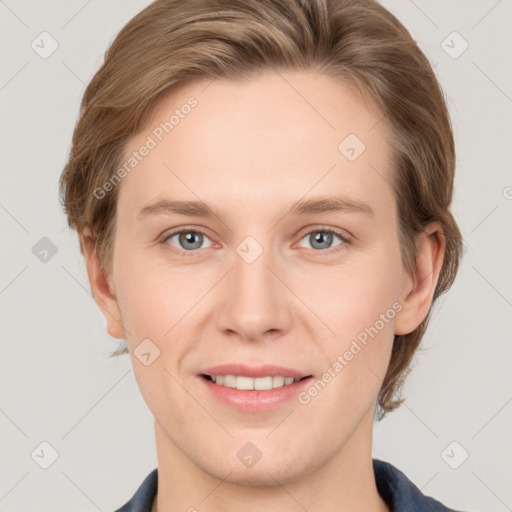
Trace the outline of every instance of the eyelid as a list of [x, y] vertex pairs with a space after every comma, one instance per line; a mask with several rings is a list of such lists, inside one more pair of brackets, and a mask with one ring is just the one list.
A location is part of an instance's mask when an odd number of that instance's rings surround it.
[[340, 237], [344, 242], [349, 243], [355, 238], [347, 231], [343, 229], [334, 227], [327, 225], [323, 225], [313, 224], [315, 225], [308, 226], [304, 228], [298, 233], [304, 233], [300, 235], [300, 239], [309, 234], [313, 232], [328, 232], [333, 233]]
[[[313, 225], [303, 228], [300, 232], [299, 242], [306, 236], [315, 232], [325, 232], [332, 233], [339, 237], [343, 243], [330, 249], [322, 250], [313, 250], [313, 252], [320, 254], [331, 254], [340, 250], [336, 247], [344, 246], [352, 243], [353, 236], [345, 230], [325, 225]], [[216, 244], [206, 232], [206, 231], [201, 228], [190, 226], [182, 226], [166, 232], [158, 238], [159, 242], [164, 245], [166, 249], [176, 254], [184, 254], [187, 256], [196, 256], [200, 251], [199, 249], [190, 251], [182, 250], [169, 245], [166, 242], [169, 238], [183, 232], [190, 232], [199, 233], [211, 240], [212, 244]]]
[[198, 250], [188, 251], [171, 246], [165, 242], [171, 237], [180, 234], [184, 232], [188, 232], [199, 233], [211, 240], [213, 246], [215, 243], [207, 233], [203, 229], [192, 226], [181, 226], [181, 227], [170, 230], [158, 237], [158, 242], [164, 245], [166, 250], [169, 250], [175, 254], [184, 254], [184, 252], [186, 256], [194, 256], [200, 251]]

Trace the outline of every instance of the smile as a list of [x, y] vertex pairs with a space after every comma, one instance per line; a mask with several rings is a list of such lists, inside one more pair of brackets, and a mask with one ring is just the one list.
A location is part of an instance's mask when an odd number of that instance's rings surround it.
[[202, 376], [218, 385], [233, 388], [240, 390], [270, 390], [290, 385], [301, 380], [301, 378], [297, 378], [280, 376], [266, 376], [254, 378], [246, 376], [226, 375], [204, 375]]

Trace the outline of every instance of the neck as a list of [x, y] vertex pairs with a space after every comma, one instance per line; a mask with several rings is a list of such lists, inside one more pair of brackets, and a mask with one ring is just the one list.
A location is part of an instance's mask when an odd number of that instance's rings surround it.
[[268, 479], [252, 485], [233, 477], [233, 472], [228, 469], [222, 477], [215, 476], [195, 463], [175, 445], [160, 425], [155, 421], [155, 430], [158, 464], [158, 492], [151, 512], [172, 512], [176, 511], [201, 512], [238, 512], [242, 506], [245, 512], [260, 512], [264, 510], [279, 510], [283, 512], [295, 512], [300, 508], [317, 512], [390, 512], [388, 507], [377, 491], [372, 463], [372, 444], [373, 410], [368, 415], [339, 452], [323, 465], [307, 474], [299, 474], [289, 479], [286, 472], [277, 476], [266, 471]]

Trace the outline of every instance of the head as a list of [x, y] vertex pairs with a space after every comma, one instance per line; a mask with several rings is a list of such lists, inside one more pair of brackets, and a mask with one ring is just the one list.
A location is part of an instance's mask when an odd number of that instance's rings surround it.
[[[62, 202], [71, 227], [77, 230], [93, 293], [106, 319], [108, 332], [128, 345], [114, 354], [130, 353], [141, 392], [162, 429], [193, 460], [207, 464], [236, 440], [259, 439], [266, 453], [278, 454], [280, 443], [308, 419], [308, 431], [294, 438], [305, 468], [319, 465], [348, 440], [362, 422], [378, 411], [379, 420], [403, 402], [400, 392], [436, 301], [455, 281], [463, 239], [450, 211], [455, 169], [454, 141], [444, 97], [428, 61], [399, 20], [373, 0], [155, 1], [124, 26], [106, 53], [105, 60], [85, 91], [68, 161], [60, 180]], [[216, 422], [190, 396], [202, 396], [201, 368], [232, 361], [256, 365], [265, 363], [299, 368], [315, 379], [293, 406], [295, 413], [267, 440], [272, 411], [247, 421], [247, 415], [212, 404]], [[232, 437], [220, 431], [217, 445], [204, 448], [188, 427], [201, 420], [224, 424]], [[345, 209], [338, 211], [303, 202], [321, 197], [345, 199]], [[137, 357], [136, 348], [146, 339], [157, 358], [147, 367]], [[166, 201], [197, 201], [173, 212], [162, 204]], [[289, 459], [288, 465], [300, 472], [300, 462]]]

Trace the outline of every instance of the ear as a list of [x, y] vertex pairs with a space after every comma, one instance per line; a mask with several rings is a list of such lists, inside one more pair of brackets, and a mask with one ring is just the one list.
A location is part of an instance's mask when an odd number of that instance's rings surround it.
[[121, 322], [121, 315], [113, 285], [112, 275], [106, 275], [101, 268], [97, 254], [96, 239], [90, 228], [87, 225], [79, 234], [83, 249], [89, 279], [93, 296], [106, 320], [107, 326], [107, 331], [112, 337], [120, 339], [125, 338], [125, 333], [124, 328]]
[[432, 222], [426, 226], [425, 230], [420, 234], [416, 244], [417, 250], [416, 267], [412, 276], [405, 277], [400, 299], [402, 310], [396, 315], [394, 328], [395, 334], [402, 335], [408, 334], [417, 328], [426, 317], [430, 308], [444, 258], [445, 242], [442, 226], [439, 222]]

